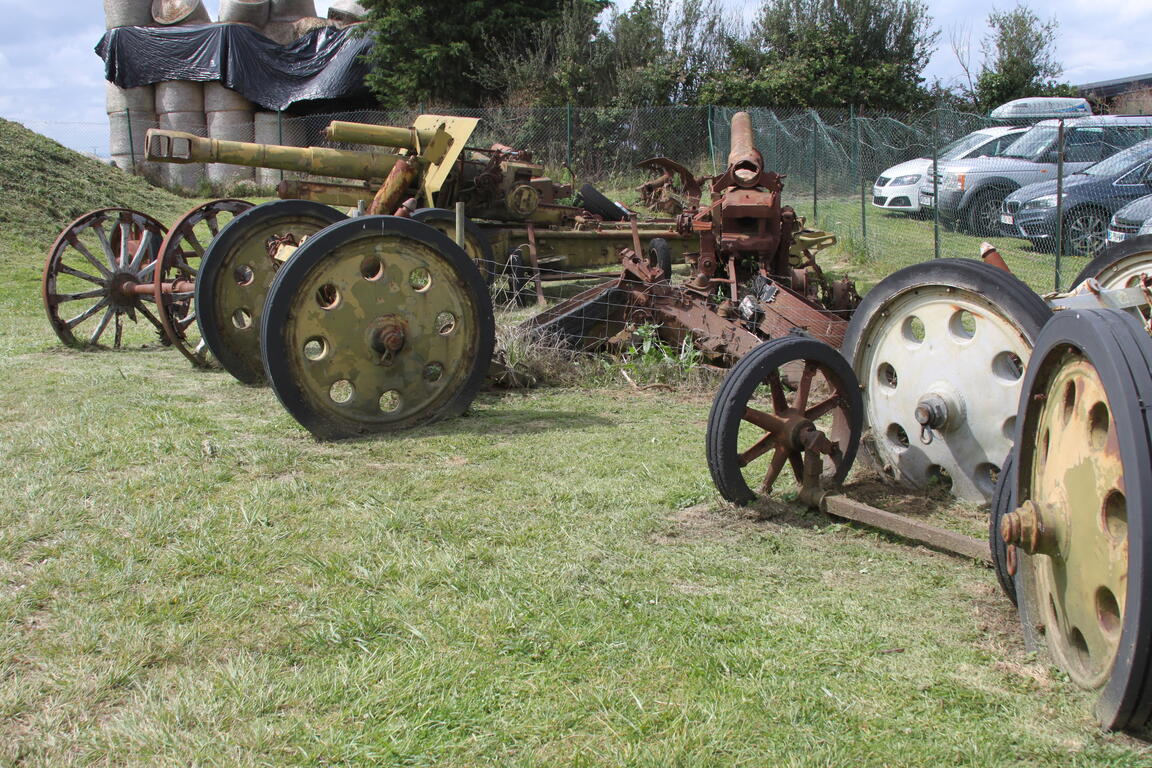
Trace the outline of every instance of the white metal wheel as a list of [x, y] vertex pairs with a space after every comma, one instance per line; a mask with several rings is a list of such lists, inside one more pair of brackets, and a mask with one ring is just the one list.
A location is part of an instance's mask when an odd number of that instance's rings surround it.
[[903, 484], [922, 489], [944, 484], [959, 499], [981, 503], [991, 499], [1002, 461], [1013, 445], [1018, 396], [1033, 340], [1050, 313], [1041, 299], [1008, 274], [969, 260], [942, 260], [900, 270], [872, 290], [850, 325], [844, 349], [861, 383], [866, 423], [870, 429], [869, 454], [885, 474]]

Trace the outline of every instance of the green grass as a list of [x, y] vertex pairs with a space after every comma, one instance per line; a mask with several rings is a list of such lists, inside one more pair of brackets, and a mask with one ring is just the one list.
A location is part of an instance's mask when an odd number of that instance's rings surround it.
[[[818, 202], [818, 219], [809, 222], [838, 235], [839, 245], [821, 253], [868, 287], [897, 269], [933, 259], [936, 255], [933, 220], [882, 211], [868, 204], [865, 211], [866, 235], [861, 224], [860, 199], [822, 198]], [[1056, 255], [1036, 250], [1029, 241], [1005, 237], [982, 237], [949, 230], [940, 224], [940, 257], [979, 259], [981, 243], [987, 241], [995, 245], [1013, 273], [1040, 294], [1054, 291]], [[1083, 258], [1066, 257], [1061, 260], [1061, 286], [1066, 288], [1086, 262]], [[798, 213], [811, 217], [812, 203], [811, 198], [793, 201]]]
[[[70, 213], [17, 234], [0, 228], [0, 370], [0, 410], [0, 765], [811, 766], [1146, 766], [1152, 754], [1140, 741], [1099, 732], [1090, 716], [1093, 699], [1022, 648], [1010, 606], [986, 568], [779, 505], [743, 512], [719, 503], [708, 476], [702, 444], [709, 396], [655, 390], [554, 388], [482, 395], [466, 418], [372, 441], [317, 444], [283, 411], [269, 390], [244, 387], [224, 374], [195, 371], [172, 349], [82, 353], [60, 348], [39, 307], [38, 278], [44, 250]], [[19, 207], [6, 186], [0, 211]]]

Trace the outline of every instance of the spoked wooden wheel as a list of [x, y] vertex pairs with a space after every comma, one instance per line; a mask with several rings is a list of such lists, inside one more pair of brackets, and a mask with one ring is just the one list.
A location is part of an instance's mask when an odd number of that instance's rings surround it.
[[[163, 334], [162, 324], [151, 309], [153, 275], [160, 246], [165, 234], [164, 226], [148, 215], [128, 209], [110, 208], [90, 212], [70, 224], [57, 238], [48, 256], [42, 279], [42, 297], [53, 330], [65, 345], [81, 347], [110, 346], [114, 348], [157, 340], [156, 333]], [[151, 323], [147, 335], [137, 331], [131, 339], [125, 339], [124, 317], [136, 322], [138, 314]]]
[[490, 366], [495, 336], [492, 301], [480, 273], [464, 251], [439, 231], [410, 219], [372, 215], [341, 222], [310, 238], [277, 274], [264, 309], [262, 352], [268, 380], [283, 404], [302, 425], [320, 439], [337, 439], [399, 430], [462, 413], [472, 401]]
[[1134, 318], [1114, 310], [1061, 311], [1046, 327], [1039, 338], [1021, 396], [1015, 510], [1003, 517], [1000, 534], [1016, 555], [1016, 589], [1024, 634], [1034, 644], [1046, 645], [1053, 658], [1077, 685], [1100, 691], [1096, 716], [1107, 729], [1136, 729], [1146, 724], [1152, 709], [1152, 533], [1144, 516], [1152, 509], [1152, 416], [1143, 404], [1152, 402], [1152, 342]]
[[941, 259], [904, 268], [887, 277], [868, 293], [849, 323], [843, 350], [862, 386], [866, 421], [873, 437], [867, 444], [875, 464], [889, 477], [917, 489], [942, 483], [959, 499], [985, 503], [992, 495], [1001, 462], [1012, 446], [1018, 395], [1033, 342], [1052, 312], [1041, 298], [1019, 280], [1003, 271], [973, 260]]
[[707, 426], [707, 460], [714, 484], [725, 499], [737, 504], [748, 504], [759, 495], [769, 495], [786, 467], [790, 466], [798, 485], [802, 482], [805, 451], [816, 451], [821, 455], [825, 482], [841, 483], [850, 469], [859, 445], [863, 410], [857, 382], [849, 365], [835, 349], [820, 341], [797, 335], [768, 341], [754, 348], [731, 369], [713, 402]]
[[310, 201], [285, 200], [270, 202], [245, 211], [226, 225], [205, 251], [195, 285], [194, 297], [201, 336], [208, 349], [225, 370], [243, 383], [258, 384], [264, 383], [264, 367], [260, 358], [260, 325], [264, 303], [276, 272], [304, 240], [330, 225], [348, 218], [331, 207]]
[[169, 341], [197, 367], [211, 367], [211, 358], [196, 321], [195, 282], [201, 262], [207, 248], [224, 226], [241, 213], [254, 206], [249, 202], [232, 199], [220, 199], [198, 206], [184, 214], [170, 229], [160, 248], [159, 268], [155, 270], [153, 287], [157, 313]]

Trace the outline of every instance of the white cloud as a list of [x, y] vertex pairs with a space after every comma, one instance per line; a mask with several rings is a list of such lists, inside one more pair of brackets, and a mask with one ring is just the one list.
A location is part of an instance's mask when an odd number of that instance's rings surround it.
[[[104, 30], [103, 11], [98, 0], [0, 0], [5, 8], [5, 22], [0, 31], [0, 117], [17, 120], [83, 150], [107, 144], [107, 126], [104, 116], [103, 65], [93, 50]], [[1065, 67], [1065, 78], [1074, 83], [1098, 81], [1152, 72], [1152, 48], [1146, 44], [1152, 20], [1149, 0], [1112, 0], [1104, 9], [1098, 0], [1053, 0], [1032, 6], [1043, 19], [1054, 15], [1061, 25], [1055, 48]], [[951, 30], [963, 26], [968, 30], [973, 51], [972, 65], [979, 66], [979, 42], [987, 30], [985, 22], [990, 11], [1010, 8], [1015, 0], [929, 0], [929, 12], [942, 33], [939, 48], [924, 71], [928, 78], [954, 81], [962, 74], [947, 39]], [[722, 0], [731, 14], [751, 20], [760, 4], [757, 0]], [[204, 0], [212, 17], [218, 16], [220, 0]], [[316, 0], [317, 14], [326, 15], [330, 1]], [[621, 0], [618, 6], [627, 7], [627, 0]]]

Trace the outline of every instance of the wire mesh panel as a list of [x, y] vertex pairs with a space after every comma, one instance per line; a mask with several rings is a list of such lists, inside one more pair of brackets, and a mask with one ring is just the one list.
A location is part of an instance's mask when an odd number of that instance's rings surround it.
[[[833, 269], [859, 276], [865, 285], [902, 266], [937, 257], [977, 258], [985, 240], [997, 247], [1010, 267], [1037, 290], [1064, 289], [1104, 244], [1136, 236], [1145, 226], [1152, 205], [1135, 203], [1152, 192], [1152, 173], [1147, 172], [1140, 144], [1151, 132], [1139, 119], [1125, 127], [1067, 130], [1063, 154], [1055, 144], [1042, 159], [1043, 172], [976, 197], [967, 189], [960, 208], [949, 208], [945, 199], [975, 179], [950, 170], [957, 162], [976, 163], [1006, 151], [1028, 126], [1014, 133], [980, 115], [942, 108], [919, 113], [892, 113], [863, 109], [821, 109], [750, 107], [755, 142], [767, 168], [785, 176], [783, 202], [794, 207], [809, 225], [835, 233], [840, 244], [824, 256]], [[669, 157], [703, 178], [723, 172], [728, 154], [733, 108], [700, 106], [575, 108], [571, 107], [466, 109], [418, 107], [396, 110], [365, 110], [304, 115], [257, 113], [258, 140], [300, 146], [366, 149], [327, 141], [323, 130], [333, 119], [406, 127], [421, 112], [477, 117], [481, 121], [470, 143], [479, 149], [499, 144], [530, 152], [551, 178], [579, 187], [588, 182], [611, 199], [635, 206], [639, 201], [638, 187], [652, 175], [638, 165], [654, 157]], [[108, 155], [108, 125], [47, 122], [30, 126], [81, 150]], [[287, 170], [256, 174], [257, 183], [267, 189], [280, 180], [302, 176]], [[150, 163], [135, 163], [137, 171], [164, 178]], [[1053, 189], [1031, 187], [1036, 181], [1047, 181]], [[1062, 168], [1065, 181], [1054, 183]]]

